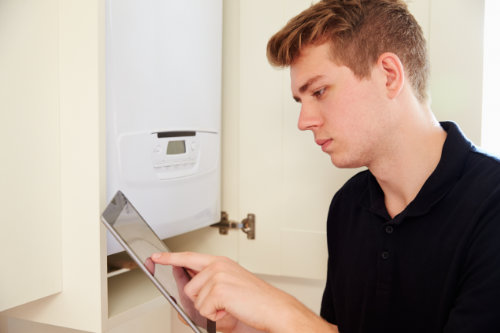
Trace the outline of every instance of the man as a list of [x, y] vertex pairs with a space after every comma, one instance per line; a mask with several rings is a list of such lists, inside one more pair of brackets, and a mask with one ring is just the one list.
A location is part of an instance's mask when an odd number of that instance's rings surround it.
[[329, 254], [328, 273], [321, 311], [321, 319], [295, 299], [260, 280], [230, 260], [193, 253], [159, 254], [153, 258], [158, 263], [187, 267], [197, 273], [185, 287], [185, 291], [201, 314], [216, 321], [222, 331], [249, 332], [500, 332], [500, 161], [476, 150], [453, 123], [438, 123], [430, 110], [427, 94], [428, 61], [422, 31], [401, 0], [323, 0], [294, 18], [268, 42], [268, 58], [273, 65], [290, 66], [293, 97], [301, 106], [299, 129], [312, 131], [316, 142], [338, 168], [364, 167], [369, 169], [353, 176], [333, 198], [329, 213], [327, 230]]

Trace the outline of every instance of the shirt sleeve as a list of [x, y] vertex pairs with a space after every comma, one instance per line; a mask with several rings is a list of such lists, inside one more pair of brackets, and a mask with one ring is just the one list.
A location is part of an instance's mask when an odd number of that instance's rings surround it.
[[462, 275], [458, 288], [457, 296], [444, 329], [444, 333], [471, 333], [476, 332], [487, 333], [500, 332], [500, 195], [496, 195], [496, 200], [489, 200], [489, 204], [481, 211], [485, 212], [476, 226], [472, 235], [469, 250], [465, 258]]
[[320, 314], [322, 318], [323, 318], [327, 321], [332, 324], [337, 324], [336, 319], [334, 308], [333, 299], [333, 295], [331, 287], [331, 278], [330, 274], [331, 270], [330, 259], [329, 257], [328, 264], [328, 270], [326, 284], [325, 289], [323, 295]]

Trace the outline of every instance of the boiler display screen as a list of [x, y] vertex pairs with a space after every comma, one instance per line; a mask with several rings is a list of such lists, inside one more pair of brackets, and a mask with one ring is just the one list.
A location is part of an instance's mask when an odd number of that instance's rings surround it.
[[168, 142], [166, 154], [169, 155], [173, 155], [182, 154], [186, 153], [186, 148], [185, 141], [183, 140], [178, 140], [176, 141], [170, 141]]

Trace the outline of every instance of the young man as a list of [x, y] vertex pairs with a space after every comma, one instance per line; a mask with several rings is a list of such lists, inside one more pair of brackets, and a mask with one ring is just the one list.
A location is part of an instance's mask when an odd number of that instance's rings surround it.
[[185, 291], [201, 314], [217, 322], [220, 330], [238, 332], [500, 332], [500, 161], [478, 151], [463, 135], [454, 123], [438, 123], [429, 108], [427, 94], [428, 60], [421, 29], [401, 0], [323, 0], [295, 17], [268, 42], [268, 58], [273, 65], [290, 66], [293, 96], [301, 105], [299, 129], [312, 131], [316, 142], [337, 167], [348, 168], [366, 166], [368, 170], [361, 172], [348, 181], [332, 200], [328, 220], [329, 265], [320, 318], [300, 304], [297, 300], [260, 280], [230, 260], [192, 253], [158, 254], [154, 260], [158, 263], [187, 267], [199, 273], [185, 286]]

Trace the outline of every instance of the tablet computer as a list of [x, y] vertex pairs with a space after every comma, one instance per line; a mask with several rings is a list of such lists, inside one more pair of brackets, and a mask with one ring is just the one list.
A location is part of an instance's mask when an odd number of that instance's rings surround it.
[[141, 216], [123, 193], [119, 191], [108, 204], [101, 217], [104, 224], [110, 232], [124, 248], [139, 267], [178, 313], [189, 327], [196, 333], [216, 333], [215, 323], [201, 316], [187, 296], [183, 293], [183, 286], [189, 279], [187, 272], [182, 268], [156, 264], [151, 259], [151, 254], [158, 252], [169, 252], [168, 248]]

